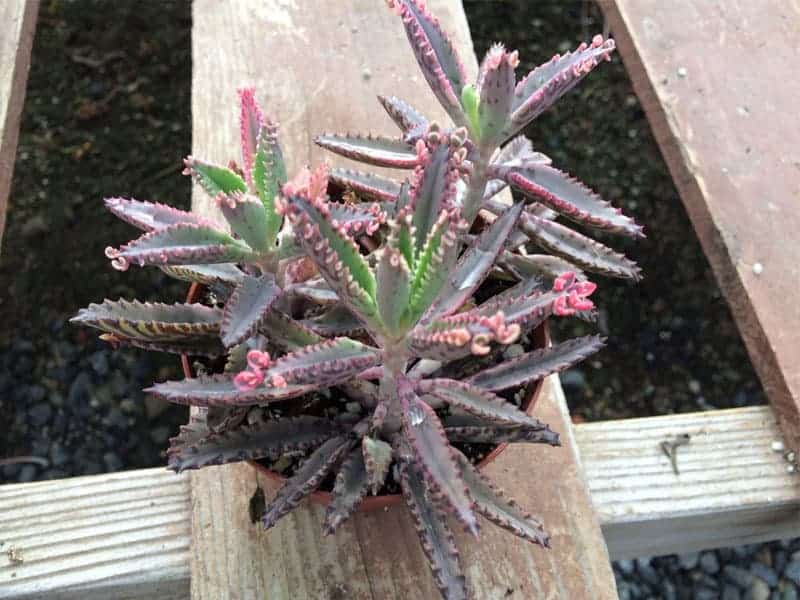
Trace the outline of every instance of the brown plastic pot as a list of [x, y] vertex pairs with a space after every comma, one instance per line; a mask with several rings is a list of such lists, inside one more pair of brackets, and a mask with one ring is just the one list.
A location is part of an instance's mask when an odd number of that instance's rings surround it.
[[[375, 496], [366, 496], [358, 507], [360, 511], [368, 512], [391, 506], [400, 502], [402, 496], [398, 494], [387, 494]], [[520, 407], [523, 411], [530, 414], [535, 406], [541, 393], [545, 380], [539, 380], [528, 385], [526, 396]], [[549, 342], [549, 335], [546, 322], [534, 330], [533, 335], [534, 349], [545, 348]], [[279, 484], [286, 482], [286, 477], [267, 468], [255, 461], [248, 461], [267, 478]], [[498, 445], [477, 464], [478, 469], [482, 469], [496, 459], [507, 447], [509, 443], [502, 443]], [[332, 493], [318, 490], [310, 494], [311, 501], [317, 504], [328, 505], [332, 499]], [[197, 283], [193, 283], [188, 292], [186, 301], [190, 303], [196, 301], [202, 292], [203, 286]], [[181, 354], [181, 364], [185, 377], [190, 378], [193, 374], [188, 355]]]

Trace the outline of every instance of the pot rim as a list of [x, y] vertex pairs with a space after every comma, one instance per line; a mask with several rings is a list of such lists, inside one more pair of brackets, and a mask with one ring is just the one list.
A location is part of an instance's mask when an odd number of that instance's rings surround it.
[[[402, 498], [402, 494], [382, 494], [375, 496], [365, 496], [359, 506], [358, 510], [365, 512], [386, 508], [399, 503]], [[544, 384], [544, 378], [527, 385], [526, 396], [520, 407], [526, 414], [531, 414], [542, 392]], [[546, 320], [532, 332], [535, 349], [546, 348], [549, 344], [550, 338]], [[254, 460], [246, 461], [271, 481], [282, 484], [287, 478], [283, 475], [271, 470]], [[508, 446], [508, 442], [504, 442], [494, 447], [476, 466], [482, 470], [504, 452]], [[327, 505], [332, 501], [332, 493], [320, 490], [315, 490], [308, 496], [314, 504]], [[204, 286], [194, 281], [190, 286], [186, 299], [187, 303], [195, 302]], [[184, 376], [190, 378], [193, 374], [188, 354], [180, 354], [181, 364]]]

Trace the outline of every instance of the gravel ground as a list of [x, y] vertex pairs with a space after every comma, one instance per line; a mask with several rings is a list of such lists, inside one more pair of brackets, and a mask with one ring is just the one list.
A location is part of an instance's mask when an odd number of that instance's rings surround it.
[[[0, 305], [6, 318], [0, 326], [0, 431], [0, 457], [32, 456], [34, 461], [0, 467], [0, 482], [23, 482], [163, 465], [166, 441], [186, 418], [185, 409], [156, 404], [139, 390], [153, 381], [177, 377], [176, 358], [127, 349], [118, 352], [64, 322], [80, 307], [104, 296], [178, 300], [184, 290], [152, 270], [134, 270], [121, 276], [109, 269], [101, 248], [128, 238], [133, 232], [100, 210], [103, 195], [141, 193], [141, 198], [188, 206], [190, 186], [178, 174], [179, 160], [191, 147], [188, 116], [190, 8], [187, 2], [146, 2], [132, 5], [84, 0], [42, 3], [0, 271]], [[647, 277], [638, 287], [601, 280], [602, 329], [612, 334], [609, 346], [597, 359], [567, 373], [563, 380], [575, 417], [589, 420], [660, 414], [765, 403], [763, 393], [654, 142], [619, 59], [599, 71], [528, 132], [540, 149], [644, 223], [650, 238], [636, 247], [607, 240], [641, 262]], [[791, 600], [797, 598], [800, 581], [800, 539], [702, 553], [614, 562], [620, 598]], [[604, 29], [598, 10], [588, 1], [486, 2], [467, 0], [465, 4], [479, 53], [498, 38], [520, 50], [523, 66], [528, 68]]]

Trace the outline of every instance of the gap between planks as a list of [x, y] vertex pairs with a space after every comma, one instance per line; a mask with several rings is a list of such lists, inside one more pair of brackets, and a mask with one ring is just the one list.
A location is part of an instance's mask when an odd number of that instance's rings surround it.
[[[768, 406], [576, 425], [573, 429], [592, 499], [613, 559], [704, 549], [800, 535], [800, 477], [787, 474], [784, 458], [770, 447], [780, 436], [773, 412]], [[159, 468], [0, 487], [0, 597], [5, 599], [94, 600], [141, 598], [168, 600], [189, 598], [190, 498], [189, 478]], [[659, 447], [659, 441], [688, 432], [691, 442], [677, 450], [679, 475], [674, 474], [668, 460]], [[8, 553], [12, 546], [23, 560], [13, 564]], [[303, 513], [320, 509], [306, 507]], [[370, 521], [385, 518], [375, 514]]]

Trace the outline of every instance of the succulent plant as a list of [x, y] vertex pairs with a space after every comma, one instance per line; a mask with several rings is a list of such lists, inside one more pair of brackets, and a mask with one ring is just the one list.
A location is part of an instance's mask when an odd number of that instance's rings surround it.
[[[391, 96], [379, 99], [403, 133], [400, 138], [323, 134], [315, 141], [334, 152], [374, 165], [411, 170], [405, 182], [349, 169], [305, 168], [287, 182], [275, 124], [263, 117], [250, 88], [241, 91], [242, 167], [216, 165], [188, 157], [185, 168], [214, 200], [227, 224], [158, 204], [115, 198], [105, 202], [114, 214], [145, 231], [139, 239], [106, 252], [115, 268], [152, 264], [179, 278], [205, 285], [208, 302], [170, 305], [108, 300], [82, 310], [73, 320], [100, 329], [108, 341], [196, 356], [225, 356], [223, 372], [156, 384], [146, 391], [169, 401], [198, 407], [168, 449], [169, 467], [177, 471], [243, 460], [262, 460], [275, 469], [280, 462], [287, 478], [260, 518], [268, 529], [320, 486], [332, 492], [324, 523], [324, 533], [334, 533], [368, 495], [400, 490], [409, 508], [441, 594], [450, 600], [469, 596], [448, 517], [476, 536], [481, 515], [525, 540], [548, 546], [544, 525], [497, 489], [476, 467], [480, 449], [510, 442], [558, 445], [558, 435], [508, 397], [547, 376], [575, 364], [603, 346], [600, 336], [586, 336], [542, 348], [518, 347], [513, 358], [503, 348], [525, 339], [550, 316], [592, 318], [594, 287], [582, 270], [636, 279], [639, 269], [623, 256], [554, 220], [561, 216], [586, 226], [631, 236], [642, 236], [641, 228], [574, 179], [550, 166], [550, 161], [517, 133], [613, 51], [613, 41], [598, 38], [544, 64], [516, 84], [517, 55], [496, 44], [487, 52], [476, 84], [469, 84], [454, 47], [421, 0], [392, 0], [389, 4], [399, 13], [425, 78], [452, 119], [452, 127], [429, 121], [404, 101]], [[523, 194], [513, 205], [496, 196], [507, 185]], [[329, 190], [346, 187], [348, 201], [332, 201]], [[529, 241], [545, 251], [528, 255]]]

